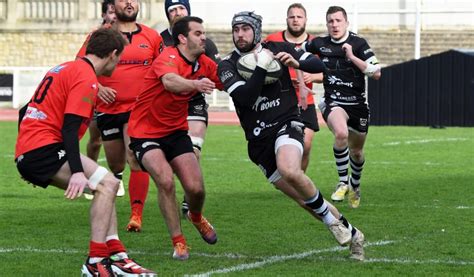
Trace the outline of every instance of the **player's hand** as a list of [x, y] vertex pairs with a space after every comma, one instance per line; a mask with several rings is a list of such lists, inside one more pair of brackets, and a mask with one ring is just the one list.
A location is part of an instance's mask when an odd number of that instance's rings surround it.
[[350, 44], [346, 43], [345, 42], [342, 46], [342, 48], [345, 53], [347, 58], [350, 59], [354, 56], [353, 52], [352, 47]]
[[203, 79], [195, 80], [194, 81], [194, 85], [197, 91], [202, 92], [207, 94], [211, 94], [215, 88], [216, 87], [214, 82], [207, 78], [201, 78]]
[[257, 52], [255, 50], [254, 54], [257, 62], [257, 66], [258, 66], [264, 69], [267, 69], [269, 65], [270, 65], [274, 58], [274, 57], [273, 53], [269, 50], [265, 48], [262, 48], [261, 51]]
[[286, 52], [278, 52], [280, 53], [276, 54], [275, 58], [279, 60], [280, 62], [288, 67], [292, 67], [296, 69], [299, 68], [299, 62], [290, 54]]
[[116, 97], [116, 90], [113, 89], [109, 87], [106, 87], [99, 85], [98, 98], [102, 100], [104, 103], [109, 104], [114, 102]]
[[78, 172], [71, 175], [68, 185], [68, 186], [64, 194], [66, 198], [70, 199], [72, 200], [81, 196], [84, 190], [88, 185], [88, 180], [85, 176], [83, 172]]

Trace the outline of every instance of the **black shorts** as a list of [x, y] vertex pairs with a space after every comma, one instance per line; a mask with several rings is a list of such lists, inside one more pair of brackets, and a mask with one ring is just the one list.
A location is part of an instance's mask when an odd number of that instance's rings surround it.
[[124, 125], [128, 123], [130, 115], [130, 111], [123, 113], [115, 114], [97, 113], [97, 125], [101, 133], [101, 137], [103, 141], [107, 141], [119, 139], [123, 139], [123, 129]]
[[163, 151], [168, 162], [172, 161], [176, 157], [186, 153], [194, 153], [193, 146], [191, 140], [186, 131], [178, 131], [170, 135], [160, 138], [130, 138], [131, 141], [129, 147], [134, 153], [137, 160], [141, 168], [145, 170], [142, 161], [144, 154], [148, 151], [155, 149], [160, 149]]
[[67, 160], [67, 157], [63, 143], [56, 143], [47, 145], [28, 152], [21, 155], [15, 160], [17, 168], [22, 177], [28, 182], [41, 187], [45, 188], [52, 182], [51, 178], [57, 173]]
[[202, 93], [198, 93], [189, 100], [188, 113], [187, 121], [200, 121], [205, 122], [206, 126], [208, 125], [208, 104], [207, 104], [204, 96]]
[[248, 154], [250, 159], [254, 163], [259, 167], [270, 182], [272, 182], [273, 177], [277, 174], [276, 154], [275, 144], [278, 138], [287, 135], [291, 139], [295, 140], [295, 142], [301, 144], [301, 149], [303, 149], [304, 141], [304, 127], [303, 123], [296, 121], [291, 121], [281, 127], [274, 135], [268, 136], [260, 140], [254, 141], [249, 141], [248, 146]]
[[324, 107], [320, 106], [324, 119], [327, 123], [327, 119], [330, 113], [335, 107], [339, 107], [345, 110], [345, 111], [349, 117], [347, 124], [349, 128], [360, 133], [368, 133], [369, 126], [370, 120], [370, 110], [366, 104], [348, 105], [341, 105], [326, 99], [324, 103]]
[[311, 129], [315, 132], [317, 132], [320, 130], [318, 122], [317, 114], [315, 106], [315, 104], [309, 104], [306, 110], [303, 110], [300, 106], [300, 112], [302, 120], [305, 125], [305, 127]]

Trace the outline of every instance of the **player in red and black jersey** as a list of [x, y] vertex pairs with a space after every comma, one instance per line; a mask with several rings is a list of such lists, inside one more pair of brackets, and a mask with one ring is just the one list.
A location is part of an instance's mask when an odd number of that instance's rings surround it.
[[[298, 3], [294, 3], [288, 7], [286, 20], [287, 24], [287, 29], [279, 32], [273, 33], [267, 36], [266, 41], [289, 42], [295, 45], [295, 47], [300, 48], [303, 42], [307, 42], [315, 37], [306, 32], [306, 23], [307, 21], [306, 10], [302, 4]], [[298, 96], [301, 115], [304, 125], [305, 123], [304, 140], [304, 149], [302, 161], [302, 168], [305, 172], [309, 163], [310, 152], [312, 147], [312, 142], [314, 133], [319, 131], [319, 127], [314, 98], [312, 93], [307, 93], [307, 98], [301, 97], [297, 83], [297, 77], [296, 70], [292, 68], [289, 68], [291, 77], [294, 82], [296, 92]], [[305, 86], [312, 92], [313, 82], [322, 83], [323, 73], [318, 73], [314, 74], [308, 73], [303, 73]]]
[[152, 69], [146, 74], [144, 83], [131, 114], [128, 132], [131, 139], [130, 147], [134, 152], [139, 163], [151, 176], [157, 185], [159, 205], [162, 214], [166, 222], [174, 247], [173, 258], [184, 260], [189, 257], [188, 249], [185, 238], [182, 233], [175, 193], [174, 173], [178, 177], [182, 185], [189, 204], [189, 211], [187, 216], [198, 230], [205, 241], [210, 244], [216, 243], [217, 236], [211, 224], [202, 216], [205, 194], [202, 174], [196, 155], [194, 154], [192, 142], [188, 134], [188, 101], [197, 93], [211, 93], [215, 87], [222, 87], [217, 76], [217, 65], [209, 58], [203, 54], [206, 40], [201, 18], [187, 16], [176, 22], [173, 27], [173, 38], [176, 46], [166, 48], [160, 56], [153, 62]]
[[[317, 218], [321, 219], [341, 245], [351, 244], [351, 251], [355, 259], [353, 250], [356, 245], [352, 239], [362, 233], [350, 225], [334, 206], [325, 201], [322, 195], [311, 180], [301, 169], [304, 125], [300, 119], [297, 98], [288, 67], [292, 67], [307, 72], [317, 73], [325, 70], [324, 64], [315, 56], [300, 49], [295, 49], [292, 44], [284, 42], [268, 42], [264, 44], [260, 43], [262, 18], [253, 12], [244, 11], [234, 15], [232, 22], [233, 39], [236, 49], [218, 65], [218, 73], [225, 89], [232, 98], [248, 143], [248, 153], [251, 160], [258, 166], [273, 185], [295, 201]], [[248, 53], [256, 55], [257, 65], [250, 78], [246, 80], [238, 73], [237, 64], [240, 57]], [[278, 59], [283, 65], [282, 74], [278, 81], [269, 84], [265, 84], [267, 69], [273, 59]], [[358, 259], [363, 259], [363, 249], [358, 248]]]
[[129, 223], [126, 227], [128, 231], [140, 231], [143, 208], [142, 196], [136, 197], [138, 191], [148, 190], [149, 180], [149, 175], [141, 169], [132, 153], [128, 148], [129, 140], [127, 133], [128, 123], [130, 112], [142, 85], [144, 76], [162, 49], [163, 45], [161, 36], [154, 30], [142, 24], [135, 23], [139, 10], [139, 0], [123, 1], [115, 0], [114, 5], [117, 19], [114, 25], [130, 42], [126, 47], [116, 70], [112, 76], [99, 78], [100, 87], [96, 109], [97, 113], [97, 123], [100, 130], [108, 166], [117, 178], [121, 178], [127, 161], [131, 170], [128, 188], [130, 194], [131, 214]]
[[[365, 90], [365, 76], [378, 80], [381, 76], [381, 71], [377, 58], [365, 39], [349, 31], [346, 11], [341, 6], [331, 6], [326, 13], [326, 23], [329, 35], [322, 37], [318, 37], [303, 45], [306, 50], [320, 56], [324, 61], [328, 69], [324, 75], [324, 87], [325, 91], [324, 98], [320, 105], [320, 109], [334, 137], [333, 151], [339, 176], [339, 181], [334, 192], [331, 197], [333, 201], [343, 201], [347, 193], [350, 207], [357, 208], [360, 203], [360, 181], [365, 159], [363, 150], [367, 135], [370, 121], [370, 113]], [[351, 174], [349, 178], [348, 174], [349, 163], [351, 168]]]
[[[109, 29], [99, 29], [92, 34], [83, 58], [61, 64], [49, 70], [38, 87], [26, 108], [26, 112], [21, 118], [15, 154], [15, 159], [18, 170], [24, 179], [34, 185], [45, 188], [51, 185], [65, 190], [65, 197], [72, 200], [80, 197], [84, 190], [89, 190], [96, 194], [91, 204], [90, 213], [91, 234], [88, 259], [82, 268], [82, 276], [114, 276], [114, 273], [123, 272], [134, 274], [146, 273], [150, 276], [157, 276], [154, 272], [143, 268], [128, 257], [124, 246], [118, 237], [116, 214], [114, 202], [119, 182], [112, 174], [89, 158], [80, 154], [79, 140], [86, 131], [91, 118], [98, 91], [98, 83], [97, 76], [102, 75], [110, 76], [118, 63], [126, 42], [119, 32]], [[133, 269], [128, 269], [123, 265], [133, 265]]]
[[[208, 121], [208, 104], [207, 104], [203, 93], [197, 94], [190, 99], [188, 111], [188, 118], [189, 134], [193, 143], [194, 151], [199, 160], [207, 129]], [[164, 45], [169, 46], [174, 46], [174, 41], [172, 35], [172, 27], [176, 21], [185, 16], [191, 15], [191, 7], [188, 0], [165, 0], [164, 4], [165, 12], [169, 23], [169, 27], [160, 33], [163, 39]], [[210, 38], [206, 38], [205, 50], [204, 54], [217, 63], [220, 61], [220, 57], [217, 47]], [[188, 210], [188, 204], [185, 198], [182, 203], [182, 212], [184, 216]]]

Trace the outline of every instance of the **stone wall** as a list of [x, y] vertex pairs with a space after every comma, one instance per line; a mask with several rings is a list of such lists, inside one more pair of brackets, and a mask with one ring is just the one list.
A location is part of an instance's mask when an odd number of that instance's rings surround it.
[[[76, 31], [70, 32], [57, 31], [5, 30], [0, 32], [0, 66], [51, 66], [75, 58], [76, 53], [87, 36], [87, 32]], [[360, 30], [359, 34], [366, 38], [382, 64], [389, 65], [413, 59], [414, 55], [414, 32], [404, 30], [382, 31], [369, 30]], [[456, 48], [467, 48], [474, 49], [474, 30], [434, 31], [422, 31], [421, 56], [425, 56]], [[230, 30], [208, 30], [208, 35], [214, 40], [223, 56], [231, 51], [233, 46]], [[325, 30], [312, 30], [312, 34], [322, 34]]]
[[19, 32], [11, 31], [5, 31], [0, 34], [0, 49], [3, 49], [0, 53], [0, 66], [52, 66], [62, 62], [74, 59], [77, 52], [86, 38], [87, 33], [78, 32], [74, 33], [70, 32], [66, 33], [62, 32], [42, 32], [36, 31], [32, 32], [28, 31]]

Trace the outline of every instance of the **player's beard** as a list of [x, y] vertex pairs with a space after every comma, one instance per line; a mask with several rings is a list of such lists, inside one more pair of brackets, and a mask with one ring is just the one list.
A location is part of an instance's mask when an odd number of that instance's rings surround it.
[[287, 31], [294, 37], [298, 37], [305, 33], [305, 25], [302, 26], [301, 29], [297, 30], [293, 30], [290, 26], [287, 25]]
[[244, 46], [239, 46], [235, 40], [234, 43], [234, 44], [237, 49], [242, 53], [246, 53], [251, 51], [256, 46], [253, 43], [253, 41], [248, 43], [245, 43]]
[[127, 14], [123, 12], [118, 12], [116, 9], [116, 16], [118, 21], [125, 22], [135, 22], [138, 14], [138, 10], [132, 14], [131, 15], [127, 15]]

